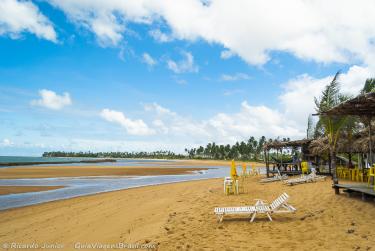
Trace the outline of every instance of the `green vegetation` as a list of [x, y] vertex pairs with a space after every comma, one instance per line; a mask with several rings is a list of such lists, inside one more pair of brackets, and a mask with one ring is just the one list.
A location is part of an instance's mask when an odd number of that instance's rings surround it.
[[263, 147], [266, 142], [266, 138], [263, 136], [257, 141], [254, 137], [250, 137], [248, 141], [237, 142], [233, 145], [217, 145], [214, 141], [213, 143], [209, 143], [205, 146], [201, 146], [197, 148], [185, 149], [185, 152], [188, 154], [189, 158], [206, 159], [215, 159], [224, 160], [229, 159], [252, 160], [257, 160], [262, 159]]
[[[197, 148], [185, 149], [186, 154], [179, 154], [169, 151], [141, 152], [72, 152], [56, 151], [43, 153], [42, 157], [80, 157], [103, 158], [137, 158], [160, 159], [202, 159], [225, 160], [231, 159], [242, 160], [263, 160], [263, 147], [266, 142], [266, 137], [262, 136], [258, 141], [254, 137], [250, 137], [248, 141], [244, 141], [238, 142], [233, 145], [219, 145], [214, 142], [209, 143], [205, 146], [201, 146]], [[283, 138], [282, 141], [289, 141], [289, 138]], [[271, 142], [274, 140], [270, 139], [267, 141]], [[279, 141], [281, 139], [274, 139]]]
[[170, 151], [165, 151], [143, 152], [95, 152], [97, 153], [91, 152], [72, 152], [56, 151], [51, 152], [44, 152], [42, 156], [45, 157], [79, 157], [102, 158], [138, 158], [161, 159], [182, 159], [187, 157], [181, 154], [176, 154]]
[[[331, 162], [332, 173], [334, 182], [338, 182], [336, 175], [336, 157], [339, 139], [341, 140], [341, 145], [344, 140], [346, 145], [351, 146], [353, 138], [353, 134], [358, 133], [366, 123], [363, 120], [350, 116], [319, 115], [319, 120], [314, 128], [313, 128], [309, 117], [308, 130], [308, 136], [314, 135], [312, 138], [327, 137], [329, 150], [329, 158]], [[320, 98], [315, 98], [316, 111], [319, 113], [323, 113], [351, 98], [352, 97], [340, 93], [340, 86], [338, 80], [340, 72], [337, 72], [330, 84], [324, 89]], [[375, 91], [375, 79], [367, 79], [361, 93], [364, 94]], [[352, 158], [352, 154], [349, 146], [346, 153], [349, 160], [349, 164], [351, 164]]]
[[[347, 122], [348, 116], [334, 116], [320, 115], [319, 120], [317, 124], [317, 131], [328, 138], [330, 158], [331, 160], [331, 166], [333, 175], [333, 179], [337, 182], [336, 171], [336, 162], [337, 144], [340, 133], [346, 122]], [[319, 99], [315, 98], [315, 103], [317, 112], [321, 113], [327, 111], [336, 106], [342, 102], [348, 99], [348, 97], [340, 93], [340, 87], [338, 81], [338, 79], [340, 72], [337, 72], [330, 84], [323, 90], [322, 95]]]

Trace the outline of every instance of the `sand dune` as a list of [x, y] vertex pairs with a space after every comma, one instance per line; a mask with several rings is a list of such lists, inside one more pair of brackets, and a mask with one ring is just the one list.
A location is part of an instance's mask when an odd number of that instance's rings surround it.
[[[237, 196], [225, 196], [222, 191], [222, 179], [214, 179], [132, 189], [77, 198], [0, 212], [0, 243], [16, 241], [26, 243], [31, 242], [64, 244], [64, 248], [73, 250], [74, 243], [116, 243], [120, 242], [133, 243], [157, 243], [159, 250], [359, 250], [369, 250], [375, 248], [375, 202], [362, 202], [359, 198], [347, 198], [345, 194], [335, 195], [332, 189], [330, 180], [291, 187], [276, 183], [262, 185], [257, 182], [258, 178], [249, 178], [245, 183], [245, 193]], [[219, 225], [213, 213], [213, 208], [217, 206], [245, 205], [254, 203], [255, 198], [271, 200], [285, 190], [291, 197], [290, 203], [299, 210], [294, 214], [280, 215], [274, 216], [274, 221], [270, 222], [265, 218], [260, 217], [253, 223], [249, 223], [248, 218], [232, 216]]]

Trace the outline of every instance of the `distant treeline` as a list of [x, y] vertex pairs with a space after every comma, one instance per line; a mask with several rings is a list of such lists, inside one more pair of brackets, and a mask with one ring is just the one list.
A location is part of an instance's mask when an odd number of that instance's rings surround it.
[[[209, 143], [205, 146], [200, 146], [196, 148], [189, 149], [185, 149], [186, 154], [177, 154], [171, 151], [138, 152], [67, 152], [61, 151], [45, 152], [42, 157], [81, 157], [104, 158], [138, 158], [161, 159], [205, 159], [226, 160], [230, 159], [243, 160], [263, 160], [263, 149], [264, 145], [267, 141], [266, 137], [262, 136], [257, 141], [254, 137], [250, 137], [247, 141], [236, 142], [233, 146], [229, 144], [225, 145], [219, 145], [214, 142]], [[280, 141], [289, 141], [289, 137], [281, 139], [274, 139]], [[268, 142], [272, 142], [273, 140], [269, 138]]]
[[[251, 137], [246, 141], [237, 142], [233, 145], [228, 144], [226, 145], [219, 145], [215, 143], [210, 143], [205, 146], [201, 146], [197, 148], [185, 149], [185, 151], [189, 158], [204, 159], [211, 159], [226, 160], [230, 159], [241, 160], [264, 160], [263, 152], [263, 148], [266, 143], [274, 141], [272, 138], [267, 140], [265, 136], [261, 136], [258, 141], [253, 137]], [[279, 139], [278, 137], [277, 141], [288, 141], [291, 139], [287, 138]]]
[[42, 156], [45, 157], [80, 157], [103, 158], [138, 158], [161, 159], [182, 159], [187, 157], [181, 154], [175, 154], [174, 152], [168, 151], [141, 152], [85, 152], [72, 152], [56, 151], [51, 152], [44, 152]]

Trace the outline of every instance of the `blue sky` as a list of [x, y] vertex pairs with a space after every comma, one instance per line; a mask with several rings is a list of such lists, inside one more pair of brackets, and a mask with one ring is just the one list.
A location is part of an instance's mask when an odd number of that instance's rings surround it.
[[[366, 0], [361, 8], [346, 1], [342, 7], [322, 6], [319, 0], [308, 4], [300, 0], [297, 7], [287, 0], [274, 15], [275, 1], [254, 1], [230, 3], [225, 1], [208, 1], [188, 0], [178, 3], [166, 1], [125, 1], [121, 0], [99, 1], [27, 1], [5, 0], [0, 3], [0, 137], [0, 155], [40, 155], [43, 151], [56, 150], [127, 151], [169, 149], [180, 153], [185, 148], [209, 142], [230, 143], [256, 136], [303, 138], [308, 115], [314, 111], [313, 98], [318, 95], [337, 70], [342, 70], [342, 90], [355, 95], [363, 85], [365, 79], [372, 76], [375, 31], [367, 11], [375, 9], [374, 3]], [[256, 8], [269, 8], [270, 13], [253, 22], [259, 12]], [[305, 23], [295, 23], [294, 19], [300, 20], [302, 13]], [[338, 19], [350, 12], [351, 18]], [[301, 10], [291, 12], [290, 5]], [[333, 17], [321, 16], [328, 11]], [[340, 38], [346, 38], [344, 45]]]

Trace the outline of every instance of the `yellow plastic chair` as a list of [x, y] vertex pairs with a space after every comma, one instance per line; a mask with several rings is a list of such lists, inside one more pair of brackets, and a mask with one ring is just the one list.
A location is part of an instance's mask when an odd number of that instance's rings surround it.
[[302, 174], [307, 174], [308, 172], [308, 163], [306, 161], [302, 161], [304, 162], [301, 162], [301, 168]]
[[341, 167], [337, 167], [336, 172], [338, 178], [343, 178], [343, 168]]
[[357, 181], [360, 182], [364, 182], [364, 178], [365, 174], [364, 174], [363, 170], [358, 168], [357, 175]]
[[[370, 186], [372, 185], [374, 187], [374, 191], [375, 189], [375, 167], [373, 167], [369, 169], [368, 178], [367, 185]], [[372, 184], [371, 183], [372, 181]]]
[[357, 170], [355, 169], [349, 169], [350, 171], [350, 177], [351, 181], [356, 181], [357, 179]]
[[349, 179], [350, 177], [350, 173], [348, 168], [343, 168], [342, 175], [344, 176], [341, 178], [345, 179]]
[[242, 164], [242, 171], [241, 176], [243, 177], [247, 177], [247, 172], [246, 168], [247, 170], [246, 164]]

